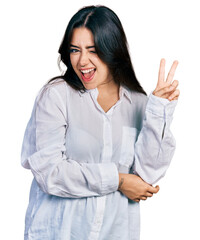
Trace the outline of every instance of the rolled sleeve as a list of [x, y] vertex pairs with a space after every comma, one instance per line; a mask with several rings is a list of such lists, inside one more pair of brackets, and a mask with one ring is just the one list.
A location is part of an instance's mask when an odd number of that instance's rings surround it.
[[172, 117], [176, 106], [178, 101], [177, 100], [169, 101], [168, 99], [162, 98], [156, 96], [151, 93], [149, 97], [149, 99], [147, 103], [146, 110], [147, 111], [158, 116], [162, 118], [168, 118]]
[[175, 150], [176, 143], [174, 138], [170, 130], [170, 126], [173, 116], [174, 111], [177, 104], [177, 100], [169, 102], [169, 100], [157, 97], [150, 93], [149, 99], [146, 106], [145, 116], [143, 122], [143, 126], [138, 137], [138, 139], [135, 145], [135, 160], [133, 168], [134, 169], [134, 173], [138, 175], [142, 178], [147, 182], [151, 184], [156, 182], [165, 175], [166, 171], [168, 168], [174, 154]]
[[101, 195], [102, 194], [107, 194], [111, 192], [112, 191], [116, 191], [118, 189], [119, 179], [119, 174], [117, 168], [117, 166], [113, 163], [107, 163], [105, 164], [98, 164], [102, 181]]

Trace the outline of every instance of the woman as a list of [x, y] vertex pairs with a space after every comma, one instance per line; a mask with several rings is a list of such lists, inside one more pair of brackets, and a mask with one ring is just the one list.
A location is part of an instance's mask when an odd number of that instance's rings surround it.
[[177, 88], [178, 82], [172, 80], [178, 63], [174, 62], [166, 80], [164, 79], [165, 59], [161, 60], [157, 87], [148, 99], [136, 78], [131, 62], [127, 46], [126, 38], [120, 21], [113, 11], [103, 6], [90, 6], [79, 10], [70, 20], [59, 50], [62, 62], [67, 66], [67, 70], [63, 76], [54, 78], [42, 88], [36, 99], [31, 118], [26, 129], [22, 151], [22, 165], [31, 170], [34, 176], [30, 194], [30, 200], [26, 215], [25, 239], [44, 240], [83, 240], [90, 239], [94, 240], [139, 239], [139, 201], [144, 200], [158, 192], [159, 188], [151, 186], [165, 174], [173, 155], [176, 143], [169, 129], [173, 113], [179, 94]]

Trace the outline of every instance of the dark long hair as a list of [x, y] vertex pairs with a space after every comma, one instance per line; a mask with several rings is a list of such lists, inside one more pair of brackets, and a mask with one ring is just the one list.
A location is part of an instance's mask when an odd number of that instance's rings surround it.
[[74, 89], [84, 91], [85, 89], [82, 83], [79, 78], [74, 71], [70, 61], [70, 45], [72, 37], [73, 32], [74, 28], [85, 27], [91, 31], [93, 35], [96, 52], [99, 57], [108, 67], [112, 75], [115, 82], [120, 85], [124, 85], [130, 89], [139, 92], [146, 94], [137, 79], [132, 65], [129, 53], [128, 48], [127, 40], [121, 23], [117, 15], [110, 9], [104, 6], [97, 5], [99, 6], [88, 6], [81, 9], [72, 17], [68, 25], [66, 30], [58, 52], [59, 52], [61, 57], [61, 61], [66, 65], [67, 69], [65, 73], [62, 77], [65, 81], [69, 83]]

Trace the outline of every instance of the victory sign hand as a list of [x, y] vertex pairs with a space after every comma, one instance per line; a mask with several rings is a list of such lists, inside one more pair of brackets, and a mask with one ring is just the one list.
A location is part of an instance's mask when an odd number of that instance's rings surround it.
[[176, 100], [177, 100], [180, 94], [180, 92], [177, 88], [178, 86], [178, 82], [177, 80], [173, 80], [174, 76], [178, 63], [178, 61], [174, 61], [169, 72], [166, 81], [165, 78], [165, 59], [161, 59], [160, 64], [158, 79], [158, 80], [156, 88], [153, 92], [153, 93], [155, 96], [168, 99], [169, 101]]

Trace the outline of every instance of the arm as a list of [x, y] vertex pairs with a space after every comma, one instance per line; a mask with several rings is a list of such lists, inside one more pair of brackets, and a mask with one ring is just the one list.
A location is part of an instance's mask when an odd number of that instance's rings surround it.
[[145, 116], [142, 129], [135, 145], [135, 161], [133, 167], [134, 172], [136, 175], [119, 173], [119, 186], [118, 190], [122, 192], [127, 197], [137, 202], [141, 200], [145, 200], [160, 190], [158, 186], [154, 187], [148, 184], [152, 184], [159, 180], [165, 173], [169, 165], [175, 149], [175, 141], [169, 129], [175, 107], [177, 103], [177, 100], [179, 96], [179, 90], [177, 89], [178, 83], [176, 80], [172, 82], [173, 78], [178, 62], [174, 62], [171, 68], [166, 81], [164, 81], [165, 60], [162, 58], [160, 65], [158, 83], [156, 89], [150, 97], [146, 107]]
[[135, 161], [133, 167], [134, 173], [138, 175], [145, 181], [150, 184], [153, 184], [163, 177], [169, 165], [174, 153], [175, 149], [175, 140], [170, 130], [170, 126], [172, 119], [172, 117], [177, 101], [170, 102], [166, 99], [161, 99], [153, 95], [150, 95], [149, 100], [146, 107], [145, 117], [143, 121], [143, 126], [139, 135], [137, 141], [135, 145]]
[[49, 194], [62, 197], [77, 198], [104, 195], [117, 190], [119, 178], [117, 168], [114, 163], [99, 164], [79, 163], [71, 159], [67, 159], [65, 153], [65, 136], [67, 129], [67, 125], [66, 107], [58, 91], [54, 88], [50, 87], [40, 94], [36, 103], [30, 120], [25, 133], [22, 151], [22, 165], [27, 168], [30, 168], [38, 184], [43, 191]]
[[135, 146], [135, 154], [134, 173], [138, 175], [145, 181], [151, 184], [157, 182], [160, 178], [164, 176], [167, 169], [173, 156], [175, 149], [175, 141], [172, 134], [170, 130], [170, 125], [172, 120], [173, 114], [177, 101], [179, 94], [179, 90], [177, 89], [178, 81], [173, 81], [173, 77], [178, 63], [177, 61], [174, 62], [170, 70], [166, 82], [164, 79], [165, 60], [162, 58], [160, 65], [159, 76], [157, 86], [154, 92], [150, 96], [149, 100], [146, 107], [145, 117], [143, 122], [143, 126]]

